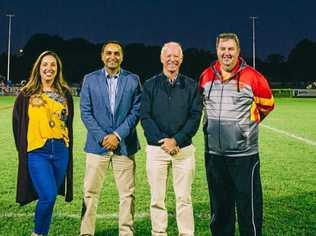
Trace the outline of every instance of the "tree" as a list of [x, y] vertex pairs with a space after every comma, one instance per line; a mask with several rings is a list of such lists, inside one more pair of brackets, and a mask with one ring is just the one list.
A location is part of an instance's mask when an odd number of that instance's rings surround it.
[[[45, 50], [51, 50], [57, 53], [61, 57], [63, 64], [63, 70], [65, 78], [70, 84], [80, 84], [84, 75], [93, 71], [103, 66], [100, 56], [102, 44], [94, 44], [84, 39], [79, 38], [66, 40], [58, 36], [53, 36], [45, 34], [35, 34], [29, 40], [23, 49], [23, 54], [13, 54], [11, 60], [10, 78], [14, 83], [18, 83], [23, 80], [27, 80], [30, 74], [32, 66], [36, 58]], [[281, 82], [287, 86], [304, 87], [307, 82], [316, 80], [312, 69], [314, 65], [314, 55], [316, 55], [316, 43], [305, 39], [298, 43], [290, 53], [287, 62], [282, 55], [276, 54], [269, 54], [265, 60], [256, 59], [256, 68], [275, 84], [281, 84], [276, 82]], [[124, 50], [124, 56], [123, 67], [139, 75], [142, 82], [163, 70], [160, 60], [160, 54], [161, 46], [149, 46], [142, 43], [127, 44]], [[198, 79], [202, 71], [216, 59], [216, 55], [212, 55], [209, 51], [203, 49], [189, 48], [184, 51], [184, 60], [180, 72], [193, 78]], [[6, 75], [7, 55], [4, 53], [0, 55], [0, 74]], [[252, 62], [251, 57], [247, 61]]]
[[283, 82], [283, 83], [287, 82], [288, 76], [288, 74], [286, 68], [286, 64], [284, 56], [283, 56], [279, 54], [271, 54], [269, 55], [268, 55], [264, 62], [265, 64], [265, 69], [264, 67], [265, 75], [272, 81], [279, 82]]
[[307, 39], [303, 39], [305, 40], [300, 41], [290, 53], [288, 57], [287, 65], [287, 69], [289, 73], [289, 77], [291, 81], [295, 81], [297, 85], [303, 86], [299, 81], [307, 82], [313, 80], [315, 80], [315, 73], [313, 69], [315, 66], [316, 44], [316, 43], [311, 41]]

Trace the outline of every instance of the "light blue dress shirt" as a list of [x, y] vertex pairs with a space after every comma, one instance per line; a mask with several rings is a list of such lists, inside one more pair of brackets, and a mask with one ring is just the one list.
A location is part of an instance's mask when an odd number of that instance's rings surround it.
[[110, 106], [112, 114], [114, 117], [115, 100], [117, 92], [117, 85], [120, 72], [116, 73], [118, 74], [112, 75], [108, 74], [108, 73], [105, 69], [105, 75], [107, 83], [108, 92], [109, 96]]
[[[105, 74], [107, 85], [109, 97], [111, 112], [113, 117], [114, 117], [115, 103], [116, 96], [117, 92], [117, 87], [118, 79], [120, 74], [120, 70], [117, 74], [113, 75], [108, 74], [108, 72], [104, 68]], [[119, 138], [117, 139], [121, 140], [121, 138], [115, 131], [114, 134]]]

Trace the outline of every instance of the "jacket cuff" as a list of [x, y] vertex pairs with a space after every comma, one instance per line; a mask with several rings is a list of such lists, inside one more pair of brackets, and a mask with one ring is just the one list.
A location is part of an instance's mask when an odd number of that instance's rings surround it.
[[173, 137], [176, 141], [177, 146], [181, 146], [182, 142], [183, 144], [183, 138], [184, 140], [183, 135], [179, 134], [177, 134]]
[[99, 135], [99, 137], [97, 139], [100, 146], [102, 146], [102, 144], [103, 138], [107, 135], [105, 134], [103, 135]]
[[121, 138], [119, 134], [115, 131], [113, 133], [119, 140], [120, 142], [121, 140]]

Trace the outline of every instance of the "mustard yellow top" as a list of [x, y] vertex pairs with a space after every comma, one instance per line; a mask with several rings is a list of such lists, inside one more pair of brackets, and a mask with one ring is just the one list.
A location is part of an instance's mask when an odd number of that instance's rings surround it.
[[44, 92], [46, 93], [36, 94], [31, 96], [29, 103], [28, 112], [29, 120], [27, 136], [28, 145], [27, 150], [28, 152], [44, 146], [47, 140], [51, 138], [64, 139], [66, 145], [69, 146], [69, 141], [68, 130], [65, 123], [68, 115], [66, 99], [62, 96], [55, 92]]

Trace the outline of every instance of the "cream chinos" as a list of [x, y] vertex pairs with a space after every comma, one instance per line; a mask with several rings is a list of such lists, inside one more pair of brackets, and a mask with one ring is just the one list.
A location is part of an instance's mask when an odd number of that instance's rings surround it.
[[97, 207], [101, 190], [108, 167], [112, 164], [113, 173], [120, 199], [119, 212], [119, 236], [127, 236], [134, 235], [134, 230], [133, 226], [134, 220], [134, 205], [135, 173], [135, 163], [134, 156], [129, 157], [117, 155], [109, 153], [104, 156], [88, 153], [87, 152], [86, 161], [86, 168], [84, 182], [84, 203], [81, 224], [81, 235], [87, 234], [90, 235], [94, 235], [95, 231], [95, 227]]
[[195, 149], [193, 145], [182, 148], [178, 154], [174, 156], [169, 155], [158, 146], [154, 146], [148, 145], [146, 150], [147, 154], [147, 161], [146, 166], [148, 179], [151, 191], [151, 202], [150, 209], [152, 229], [152, 236], [167, 236], [168, 215], [165, 202], [167, 186], [168, 170], [171, 165], [172, 169], [173, 181], [173, 186], [176, 198], [176, 217], [179, 235], [184, 236], [194, 235], [194, 223], [193, 210], [191, 196], [191, 190], [195, 169]]

